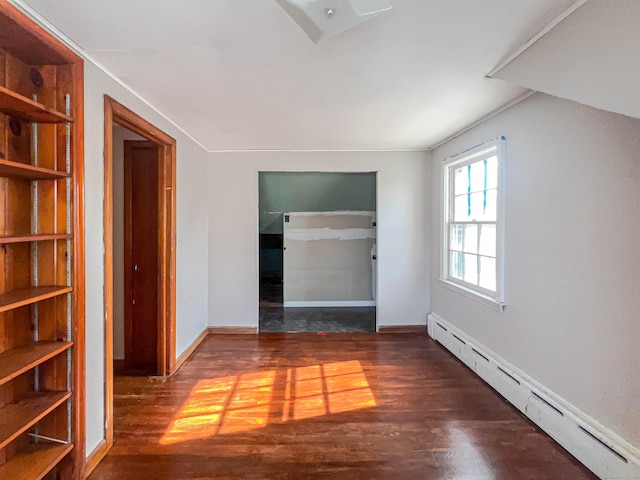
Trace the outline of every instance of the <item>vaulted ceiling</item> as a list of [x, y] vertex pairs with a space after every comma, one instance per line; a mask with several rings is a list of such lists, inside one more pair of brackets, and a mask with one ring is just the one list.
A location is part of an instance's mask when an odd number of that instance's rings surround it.
[[14, 0], [28, 5], [97, 61], [209, 150], [335, 150], [426, 149], [527, 92], [524, 88], [502, 80], [484, 78], [489, 71], [572, 4], [575, 0], [391, 0], [392, 10], [325, 41], [315, 45], [274, 0], [120, 0], [98, 1], [74, 0]]
[[496, 77], [543, 92], [606, 110], [640, 119], [640, 0], [588, 0], [562, 20], [514, 59], [495, 71]]

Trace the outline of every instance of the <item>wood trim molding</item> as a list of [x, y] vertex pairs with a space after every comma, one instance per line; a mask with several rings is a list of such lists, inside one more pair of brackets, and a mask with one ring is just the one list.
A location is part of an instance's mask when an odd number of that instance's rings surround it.
[[75, 293], [74, 297], [73, 314], [75, 319], [74, 344], [73, 350], [75, 370], [73, 389], [74, 393], [73, 408], [75, 417], [73, 423], [75, 427], [73, 434], [75, 441], [74, 471], [77, 478], [83, 478], [86, 465], [85, 461], [86, 439], [86, 291], [86, 268], [84, 191], [85, 179], [84, 152], [84, 68], [83, 61], [74, 55], [70, 58], [77, 58], [73, 65], [74, 115], [75, 121], [73, 130], [74, 134], [74, 183], [73, 187], [74, 201], [73, 219], [74, 225], [73, 257], [74, 267], [74, 275], [73, 282]]
[[422, 335], [426, 335], [427, 333], [426, 325], [399, 325], [397, 326], [379, 326], [378, 333], [391, 334], [407, 334]]
[[113, 109], [105, 96], [104, 109], [104, 188], [103, 199], [104, 265], [104, 325], [105, 348], [104, 352], [105, 360], [105, 398], [104, 402], [105, 422], [105, 434], [106, 450], [108, 451], [113, 443], [113, 315], [113, 190], [112, 186], [113, 170]]
[[212, 335], [217, 334], [240, 334], [244, 335], [248, 334], [252, 335], [254, 334], [258, 334], [258, 327], [208, 327], [208, 333]]
[[157, 144], [159, 151], [159, 177], [161, 177], [160, 192], [165, 192], [159, 217], [161, 235], [159, 235], [159, 307], [159, 339], [162, 343], [159, 347], [158, 373], [160, 376], [171, 375], [176, 369], [175, 347], [176, 343], [176, 224], [176, 187], [177, 151], [176, 140], [128, 108], [106, 94], [104, 100], [104, 199], [103, 208], [104, 226], [104, 261], [105, 363], [105, 438], [106, 452], [113, 446], [113, 246], [113, 125], [116, 123]]
[[21, 10], [6, 0], [1, 0], [2, 14], [9, 18], [16, 24], [20, 25], [23, 29], [28, 30], [31, 35], [41, 42], [47, 45], [51, 52], [58, 56], [62, 60], [60, 63], [78, 64], [82, 65], [84, 60], [58, 38], [50, 33], [30, 18]]
[[206, 338], [209, 334], [208, 329], [205, 328], [201, 333], [183, 353], [177, 358], [175, 370], [173, 371], [174, 375], [189, 358]]
[[85, 470], [83, 478], [89, 477], [90, 475], [100, 462], [106, 455], [109, 449], [106, 439], [103, 439], [91, 453], [87, 456]]

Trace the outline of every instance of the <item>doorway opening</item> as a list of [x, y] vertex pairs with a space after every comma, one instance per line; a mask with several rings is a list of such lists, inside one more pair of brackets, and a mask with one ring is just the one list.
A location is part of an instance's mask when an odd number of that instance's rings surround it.
[[105, 95], [104, 122], [104, 169], [105, 323], [105, 453], [113, 443], [113, 387], [114, 373], [160, 376], [170, 375], [175, 369], [175, 292], [176, 210], [176, 141], [171, 137], [113, 99]]
[[377, 287], [376, 208], [377, 172], [259, 172], [259, 332], [375, 332]]

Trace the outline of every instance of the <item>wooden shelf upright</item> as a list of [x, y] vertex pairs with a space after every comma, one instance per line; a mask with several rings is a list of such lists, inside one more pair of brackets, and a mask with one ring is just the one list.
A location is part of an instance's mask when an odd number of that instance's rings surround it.
[[83, 165], [82, 152], [83, 118], [82, 114], [83, 84], [81, 59], [4, 0], [0, 0], [0, 165], [0, 264], [0, 479], [45, 480], [53, 479], [74, 480], [83, 478], [84, 456], [83, 394], [84, 372], [84, 266], [82, 202]]

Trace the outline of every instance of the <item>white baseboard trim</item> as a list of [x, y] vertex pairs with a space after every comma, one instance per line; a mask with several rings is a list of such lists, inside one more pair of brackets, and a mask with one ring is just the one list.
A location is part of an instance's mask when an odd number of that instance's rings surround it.
[[296, 307], [300, 308], [313, 307], [367, 307], [376, 306], [376, 301], [372, 300], [370, 301], [284, 301], [284, 307]]
[[485, 381], [594, 473], [603, 479], [616, 480], [640, 480], [640, 450], [581, 411], [577, 408], [536, 381], [434, 313], [428, 314], [428, 335], [450, 351]]

